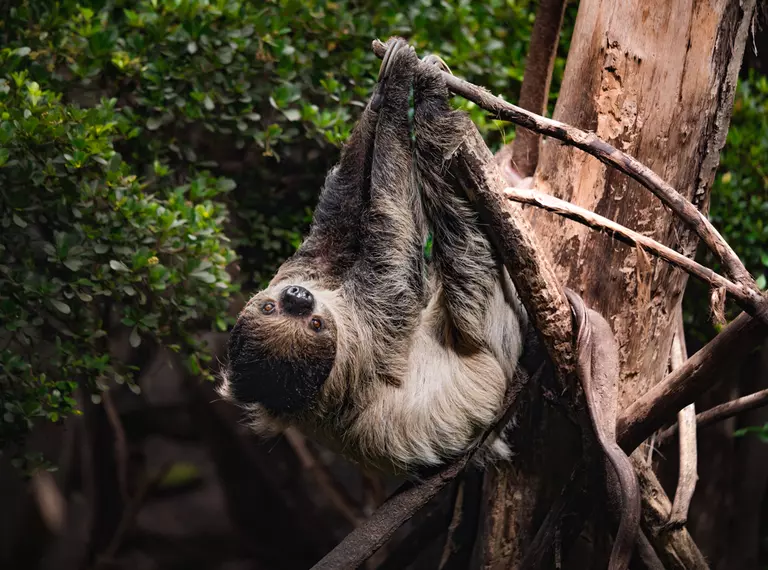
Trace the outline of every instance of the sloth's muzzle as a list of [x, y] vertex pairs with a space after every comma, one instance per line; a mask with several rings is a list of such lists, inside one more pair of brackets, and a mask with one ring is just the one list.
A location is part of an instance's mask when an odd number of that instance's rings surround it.
[[230, 392], [235, 400], [243, 404], [261, 404], [270, 412], [278, 414], [298, 413], [307, 410], [316, 400], [324, 383], [330, 374], [334, 361], [334, 355], [330, 354], [328, 358], [313, 356], [305, 357], [274, 354], [256, 336], [249, 325], [247, 316], [241, 316], [230, 335], [228, 348]]

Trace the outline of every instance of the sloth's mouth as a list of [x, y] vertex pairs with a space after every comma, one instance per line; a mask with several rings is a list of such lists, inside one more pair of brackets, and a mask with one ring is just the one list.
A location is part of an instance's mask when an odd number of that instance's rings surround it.
[[230, 364], [229, 380], [234, 398], [241, 403], [259, 403], [272, 412], [285, 414], [301, 412], [311, 408], [331, 370], [333, 362], [302, 360], [290, 360], [275, 358], [245, 358]]
[[244, 404], [261, 404], [271, 412], [278, 414], [288, 414], [302, 412], [312, 407], [331, 371], [335, 358], [309, 357], [292, 357], [270, 354], [261, 343], [249, 337], [241, 326], [236, 325], [231, 333], [229, 341], [229, 379], [233, 399]]

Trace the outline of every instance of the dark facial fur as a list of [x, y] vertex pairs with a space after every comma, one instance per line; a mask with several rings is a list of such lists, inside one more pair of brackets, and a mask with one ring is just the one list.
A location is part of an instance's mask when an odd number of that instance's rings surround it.
[[260, 403], [271, 412], [278, 414], [288, 414], [306, 411], [316, 399], [333, 367], [336, 350], [335, 326], [331, 317], [317, 306], [318, 302], [309, 290], [301, 286], [287, 285], [282, 287], [277, 300], [269, 296], [270, 290], [263, 292], [252, 299], [240, 315], [229, 339], [230, 378], [232, 397], [244, 404]]

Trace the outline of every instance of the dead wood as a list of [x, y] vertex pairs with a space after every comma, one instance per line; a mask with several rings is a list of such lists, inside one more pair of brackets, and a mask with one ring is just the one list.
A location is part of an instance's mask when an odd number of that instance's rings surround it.
[[[691, 403], [678, 412], [677, 423], [679, 427], [679, 459], [678, 480], [669, 521], [670, 527], [681, 527], [686, 524], [690, 506], [695, 490], [698, 478], [697, 461], [697, 442], [695, 404]], [[673, 342], [670, 357], [670, 370], [673, 371], [682, 366], [687, 357], [687, 348], [685, 343], [682, 307], [680, 306], [677, 311], [675, 336]]]
[[639, 246], [650, 253], [685, 271], [691, 275], [713, 287], [724, 288], [736, 301], [742, 309], [754, 314], [760, 308], [754, 304], [754, 296], [745, 292], [745, 288], [729, 280], [706, 267], [649, 237], [643, 235], [591, 211], [547, 194], [533, 190], [520, 188], [505, 188], [504, 193], [512, 201], [535, 206], [590, 227], [630, 246]]
[[[552, 76], [567, 0], [541, 0], [537, 8], [528, 51], [518, 105], [522, 108], [542, 115], [546, 112]], [[496, 153], [495, 159], [506, 179], [525, 178], [533, 175], [538, 161], [541, 134], [521, 127], [516, 129], [514, 140]]]
[[[768, 389], [766, 389], [722, 404], [700, 413], [695, 416], [695, 421], [698, 429], [699, 428], [714, 424], [743, 413], [768, 405]], [[678, 425], [673, 425], [657, 435], [657, 440], [660, 445], [676, 434], [678, 430]]]
[[625, 409], [619, 418], [618, 427], [619, 440], [625, 451], [632, 451], [661, 426], [674, 420], [678, 411], [692, 402], [724, 377], [732, 363], [742, 358], [756, 347], [758, 343], [768, 335], [768, 327], [757, 321], [743, 312], [707, 345], [686, 361], [683, 366], [671, 373]]
[[638, 477], [642, 494], [643, 509], [642, 514], [642, 525], [649, 539], [667, 570], [707, 570], [709, 566], [688, 532], [684, 527], [670, 528], [668, 524], [671, 512], [672, 506], [654, 473], [652, 467], [646, 463], [639, 449], [630, 457]]

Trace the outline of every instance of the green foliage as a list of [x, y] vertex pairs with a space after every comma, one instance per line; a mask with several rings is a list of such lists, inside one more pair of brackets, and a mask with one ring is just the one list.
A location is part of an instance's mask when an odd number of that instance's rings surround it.
[[[21, 0], [4, 27], [6, 34], [30, 50], [32, 79], [54, 82], [56, 88], [78, 101], [118, 98], [117, 107], [138, 133], [119, 142], [120, 151], [135, 164], [160, 164], [179, 177], [201, 166], [230, 174], [239, 184], [232, 197], [235, 227], [230, 229], [241, 254], [245, 281], [262, 286], [280, 262], [294, 250], [307, 226], [322, 179], [370, 94], [378, 67], [369, 45], [373, 37], [406, 36], [422, 54], [429, 50], [440, 53], [458, 74], [515, 100], [522, 77], [524, 58], [534, 15], [532, 1], [496, 0], [481, 3], [464, 0], [307, 1], [289, 0], [253, 2], [238, 0], [63, 0], [53, 5], [46, 0]], [[496, 147], [513, 134], [511, 129], [465, 101], [459, 101]], [[556, 86], [563, 59], [556, 62]]]
[[56, 422], [76, 410], [75, 391], [80, 385], [89, 389], [104, 389], [109, 381], [126, 382], [132, 372], [126, 364], [111, 359], [107, 349], [108, 330], [118, 321], [130, 328], [130, 344], [135, 347], [145, 339], [168, 344], [185, 353], [193, 370], [200, 372], [201, 351], [190, 335], [202, 327], [226, 329], [227, 298], [232, 288], [226, 268], [235, 258], [221, 229], [227, 214], [220, 197], [234, 187], [231, 181], [200, 172], [183, 185], [175, 185], [158, 163], [153, 176], [140, 178], [133, 167], [115, 151], [115, 144], [136, 138], [141, 131], [129, 115], [118, 111], [116, 99], [104, 99], [88, 109], [62, 101], [62, 96], [44, 82], [32, 80], [29, 47], [12, 45], [0, 50], [0, 257], [0, 404], [3, 416], [0, 425], [0, 448], [20, 442], [38, 417]]
[[762, 426], [751, 426], [743, 428], [737, 430], [733, 432], [734, 437], [743, 437], [752, 434], [756, 435], [762, 443], [768, 443], [768, 422]]
[[[379, 65], [369, 47], [373, 37], [405, 36], [422, 52], [439, 52], [459, 74], [515, 100], [522, 76], [524, 57], [533, 20], [532, 1], [494, 0], [481, 4], [464, 0], [309, 1], [181, 0], [13, 0], [0, 16], [0, 106], [0, 197], [1, 201], [0, 344], [3, 420], [0, 424], [0, 445], [21, 439], [37, 417], [57, 421], [76, 410], [74, 391], [80, 385], [101, 389], [112, 379], [130, 382], [132, 368], [107, 356], [107, 330], [117, 321], [130, 328], [130, 343], [163, 342], [185, 352], [193, 372], [205, 371], [191, 334], [201, 327], [225, 328], [227, 297], [233, 288], [224, 269], [235, 259], [224, 233], [230, 235], [241, 256], [241, 281], [252, 287], [262, 285], [298, 244], [307, 227], [321, 182], [370, 94]], [[472, 105], [457, 99], [496, 146], [513, 132]], [[563, 61], [556, 63], [556, 86]]]

